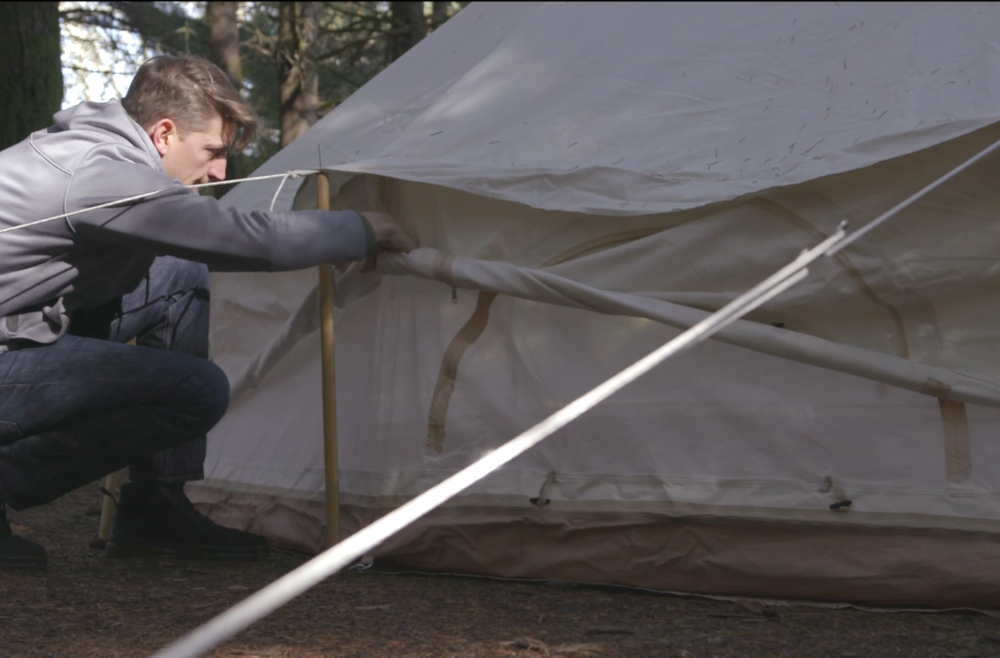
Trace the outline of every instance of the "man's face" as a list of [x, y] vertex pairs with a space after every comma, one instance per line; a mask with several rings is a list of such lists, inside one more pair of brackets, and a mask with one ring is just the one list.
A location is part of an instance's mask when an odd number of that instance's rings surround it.
[[190, 131], [182, 138], [176, 124], [169, 119], [163, 119], [154, 124], [150, 135], [160, 155], [167, 174], [187, 185], [225, 179], [227, 145], [222, 139], [223, 125], [221, 117], [215, 116], [202, 131]]

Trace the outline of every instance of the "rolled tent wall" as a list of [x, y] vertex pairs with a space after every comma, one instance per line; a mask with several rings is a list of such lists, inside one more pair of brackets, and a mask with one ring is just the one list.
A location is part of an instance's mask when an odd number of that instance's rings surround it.
[[[968, 46], [1000, 13], [988, 6], [847, 5], [844, 14], [820, 4], [731, 5], [709, 22], [709, 5], [599, 4], [586, 16], [571, 4], [473, 4], [272, 160], [260, 173], [314, 165], [316, 144], [348, 159], [335, 165], [333, 207], [383, 208], [402, 218], [424, 247], [406, 258], [382, 258], [377, 277], [348, 272], [338, 280], [337, 361], [343, 529], [349, 532], [433, 485], [674, 336], [686, 322], [719, 307], [823, 238], [845, 217], [858, 227], [1000, 137], [990, 105], [989, 50]], [[990, 158], [843, 252], [818, 264], [810, 278], [713, 340], [672, 360], [377, 550], [378, 554], [415, 566], [501, 575], [606, 582], [680, 591], [899, 604], [995, 606], [1000, 583], [1000, 393], [998, 160]], [[213, 356], [234, 382], [231, 410], [211, 435], [205, 480], [191, 495], [223, 522], [264, 532], [277, 543], [313, 552], [323, 547], [321, 393], [315, 273], [213, 275]], [[901, 44], [936, 23], [949, 74], [979, 71], [982, 90], [910, 74], [926, 64]], [[841, 50], [879, 60], [839, 94], [820, 86], [842, 105], [810, 106], [816, 80]], [[582, 50], [649, 22], [669, 32], [656, 51], [637, 38], [578, 71]], [[785, 115], [755, 125], [744, 111], [757, 100], [752, 82], [720, 80], [745, 65]], [[677, 26], [694, 24], [705, 40], [729, 44], [728, 58], [698, 51]], [[887, 84], [890, 116], [859, 120], [866, 98]], [[657, 182], [638, 169], [594, 160], [619, 152], [653, 170], [680, 167]], [[785, 129], [836, 144], [810, 151], [779, 145]], [[238, 186], [228, 202], [258, 208], [274, 190]], [[545, 75], [501, 75], [524, 52], [535, 53]], [[698, 143], [734, 141], [716, 166]], [[791, 156], [760, 186], [771, 148]], [[824, 45], [792, 46], [841, 25]], [[308, 182], [297, 190], [296, 208], [315, 202]], [[547, 74], [568, 82], [553, 91], [538, 85]], [[511, 144], [515, 119], [534, 128]], [[555, 35], [571, 27], [581, 36], [573, 46]], [[688, 72], [706, 88], [684, 90]], [[603, 101], [606, 113], [578, 115]], [[446, 53], [473, 50], [457, 64]], [[661, 143], [662, 156], [640, 152]]]

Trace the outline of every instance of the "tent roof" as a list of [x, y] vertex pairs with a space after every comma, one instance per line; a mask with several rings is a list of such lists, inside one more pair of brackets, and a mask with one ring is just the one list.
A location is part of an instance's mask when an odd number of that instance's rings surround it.
[[[1000, 5], [970, 3], [474, 3], [347, 100], [257, 171], [262, 174], [318, 165], [317, 143], [327, 167], [442, 185], [542, 208], [601, 214], [650, 214], [694, 207], [862, 167], [932, 146], [1000, 119], [1000, 55], [993, 39], [1000, 22]], [[240, 185], [225, 198], [243, 208], [266, 206], [274, 189], [269, 185]], [[289, 208], [297, 185], [290, 185], [278, 204]]]

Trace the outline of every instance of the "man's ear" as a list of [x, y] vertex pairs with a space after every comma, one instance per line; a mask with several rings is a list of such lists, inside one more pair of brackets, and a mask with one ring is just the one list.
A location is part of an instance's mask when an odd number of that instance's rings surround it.
[[163, 118], [154, 123], [149, 130], [150, 137], [155, 147], [161, 158], [165, 156], [171, 145], [179, 138], [176, 124], [170, 118]]

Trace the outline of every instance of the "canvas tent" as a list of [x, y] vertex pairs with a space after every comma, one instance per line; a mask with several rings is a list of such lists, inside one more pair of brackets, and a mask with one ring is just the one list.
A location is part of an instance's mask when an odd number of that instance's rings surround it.
[[[324, 165], [334, 178], [333, 207], [382, 208], [401, 218], [423, 246], [408, 257], [380, 258], [378, 276], [348, 271], [337, 281], [337, 380], [342, 526], [349, 533], [441, 480], [639, 358], [823, 239], [845, 218], [857, 228], [1000, 138], [1000, 53], [995, 46], [1000, 6], [974, 3], [473, 3], [260, 168], [261, 175]], [[892, 604], [996, 607], [1000, 573], [1000, 198], [1000, 159], [989, 158], [812, 271], [810, 278], [710, 341], [677, 357], [379, 548], [376, 554], [419, 567], [510, 576], [614, 583], [677, 591]], [[206, 480], [190, 493], [215, 518], [302, 550], [321, 550], [324, 532], [320, 367], [315, 271], [213, 275], [212, 354], [234, 384], [231, 410], [211, 435]], [[273, 182], [238, 185], [223, 201], [244, 209], [267, 208], [275, 191]], [[290, 181], [276, 198], [276, 208], [315, 206], [314, 182]]]

